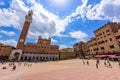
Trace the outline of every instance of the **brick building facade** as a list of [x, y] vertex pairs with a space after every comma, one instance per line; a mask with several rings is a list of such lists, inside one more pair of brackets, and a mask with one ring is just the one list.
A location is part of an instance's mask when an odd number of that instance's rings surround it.
[[0, 60], [8, 60], [9, 57], [13, 49], [16, 49], [14, 47], [9, 45], [5, 45], [1, 43], [0, 44]]
[[63, 48], [65, 49], [61, 49], [59, 55], [60, 53], [60, 60], [69, 59], [77, 57], [76, 56], [76, 55], [73, 50], [73, 48]]
[[[91, 38], [89, 41], [85, 42], [83, 43], [85, 44], [81, 44], [81, 42], [79, 43], [77, 43], [79, 46], [83, 46], [82, 50], [85, 55], [90, 55], [99, 54], [103, 54], [116, 53], [120, 53], [120, 23], [108, 23], [98, 29], [94, 31], [95, 37]], [[77, 52], [81, 52], [81, 50], [79, 50], [79, 49], [82, 49], [79, 47], [77, 47], [79, 51]], [[76, 51], [76, 44], [73, 46], [74, 47], [74, 51], [75, 49]]]
[[22, 60], [20, 61], [46, 61], [55, 60], [59, 60], [59, 46], [57, 45], [51, 45], [51, 38], [47, 39], [41, 39], [43, 38], [39, 37], [37, 43], [27, 43], [25, 44], [26, 39], [29, 28], [32, 21], [32, 18], [33, 12], [30, 10], [26, 16], [25, 18], [25, 22], [23, 28], [21, 32], [20, 37], [17, 44], [17, 48], [16, 46], [17, 49], [13, 50], [9, 58], [11, 60], [18, 61]]

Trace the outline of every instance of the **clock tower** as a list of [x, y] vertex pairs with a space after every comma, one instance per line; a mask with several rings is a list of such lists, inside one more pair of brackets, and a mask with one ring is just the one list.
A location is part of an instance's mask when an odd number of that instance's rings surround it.
[[32, 21], [32, 17], [33, 13], [32, 10], [29, 10], [27, 15], [25, 16], [25, 20], [22, 31], [21, 32], [17, 45], [17, 47], [15, 48], [19, 49], [23, 49], [24, 48], [24, 44], [26, 39], [29, 28]]

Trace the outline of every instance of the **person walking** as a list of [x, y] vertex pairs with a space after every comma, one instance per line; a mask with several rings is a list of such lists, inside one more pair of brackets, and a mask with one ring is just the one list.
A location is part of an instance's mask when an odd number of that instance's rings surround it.
[[96, 67], [98, 70], [98, 64], [96, 62]]
[[108, 67], [112, 68], [112, 66], [109, 60], [109, 58], [107, 58]]
[[105, 59], [104, 62], [105, 68], [107, 65]]
[[97, 58], [96, 63], [96, 68], [98, 69], [99, 68], [98, 63], [99, 65], [99, 60]]
[[83, 65], [85, 65], [85, 63], [84, 59], [82, 59]]
[[110, 61], [109, 63], [108, 63], [110, 68], [112, 68]]
[[87, 65], [89, 66], [89, 61], [87, 61]]
[[100, 65], [100, 62], [98, 58], [97, 60], [97, 64]]
[[14, 65], [12, 69], [12, 71], [16, 70], [16, 65]]

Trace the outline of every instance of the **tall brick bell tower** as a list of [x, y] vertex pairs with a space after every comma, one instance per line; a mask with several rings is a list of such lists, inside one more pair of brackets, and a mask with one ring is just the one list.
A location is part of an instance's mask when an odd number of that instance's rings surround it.
[[23, 49], [24, 48], [24, 44], [26, 40], [27, 35], [30, 25], [32, 22], [32, 17], [33, 13], [32, 10], [29, 10], [27, 15], [25, 16], [25, 20], [22, 31], [21, 32], [18, 42], [16, 48], [19, 49]]

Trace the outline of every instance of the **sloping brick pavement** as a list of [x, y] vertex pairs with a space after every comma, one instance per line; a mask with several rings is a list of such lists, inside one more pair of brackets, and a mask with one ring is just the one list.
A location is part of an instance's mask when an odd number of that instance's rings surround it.
[[[101, 63], [98, 70], [95, 65], [96, 60], [95, 62], [95, 60], [91, 60], [89, 61], [90, 65], [91, 66], [83, 65], [82, 60], [77, 59], [71, 60], [70, 60], [54, 62], [35, 63], [33, 63], [33, 66], [31, 68], [27, 69], [27, 67], [19, 67], [19, 69], [15, 70], [17, 71], [10, 73], [13, 74], [13, 73], [15, 74], [11, 77], [7, 76], [10, 74], [8, 69], [8, 72], [4, 72], [0, 73], [0, 80], [2, 80], [3, 75], [8, 77], [8, 79], [6, 78], [5, 80], [14, 80], [11, 78], [18, 76], [18, 77], [13, 79], [18, 80], [120, 80], [120, 70], [118, 64], [118, 63], [114, 62], [116, 63], [111, 62], [113, 68], [109, 68], [104, 66], [103, 63], [103, 61], [99, 62]], [[5, 75], [6, 74], [8, 75]]]

